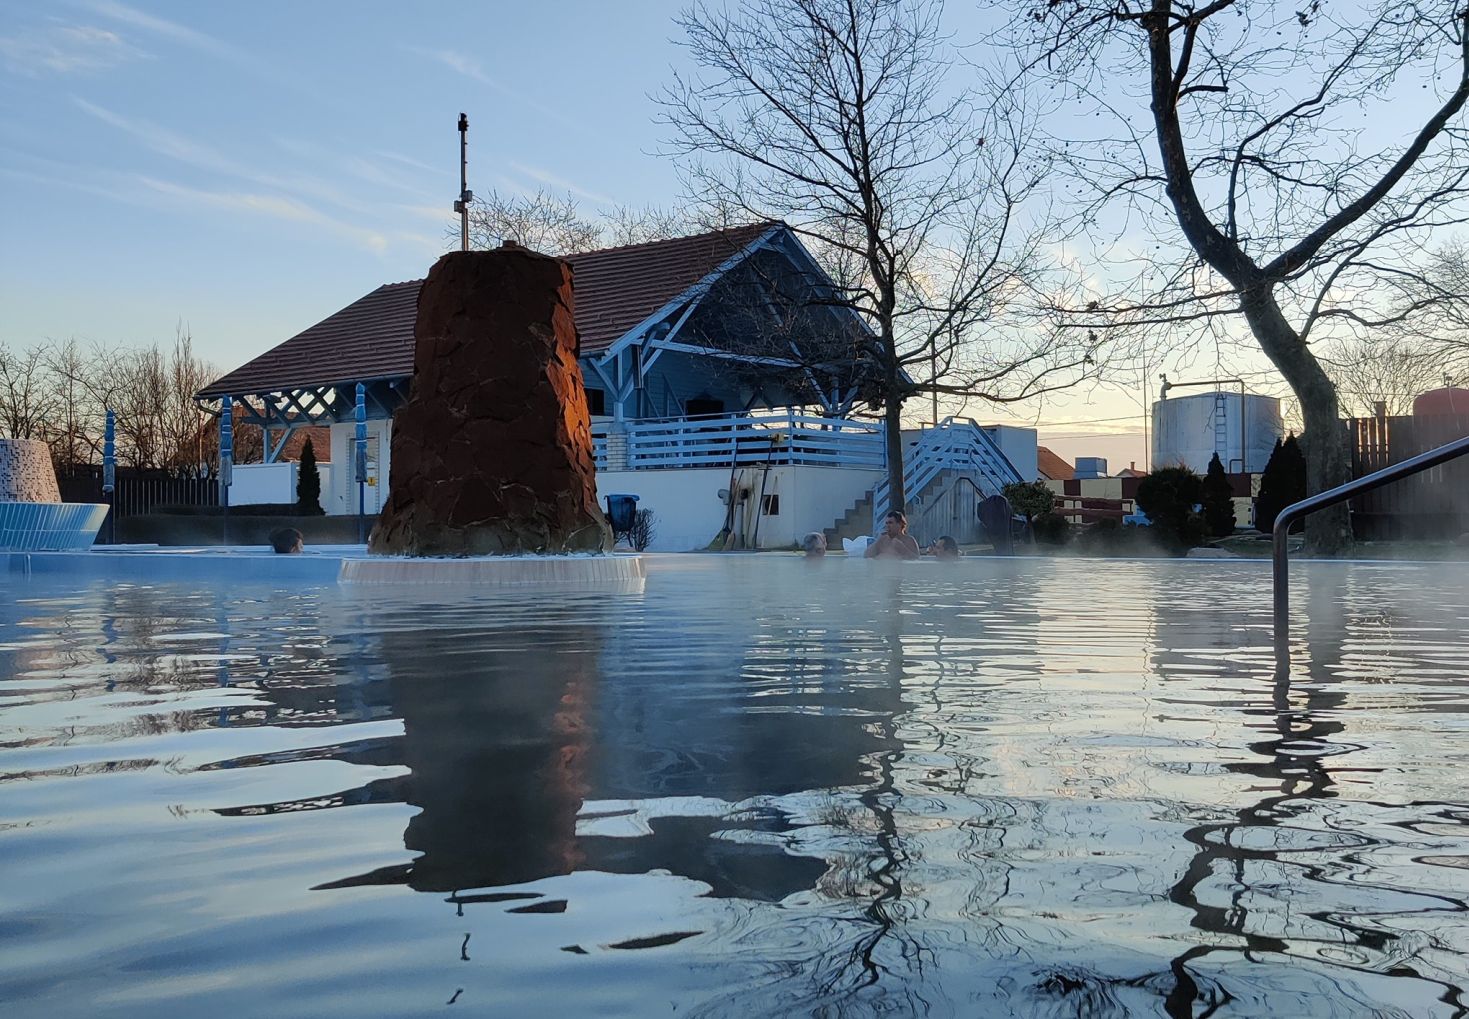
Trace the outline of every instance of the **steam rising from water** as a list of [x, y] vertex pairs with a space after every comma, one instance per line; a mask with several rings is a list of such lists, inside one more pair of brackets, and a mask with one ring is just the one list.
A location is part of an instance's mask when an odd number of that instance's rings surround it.
[[1285, 684], [1272, 678], [1268, 574], [1261, 563], [1038, 561], [895, 564], [768, 557], [656, 559], [643, 595], [610, 598], [587, 592], [397, 597], [386, 591], [69, 587], [33, 580], [0, 613], [0, 846], [17, 881], [8, 889], [0, 996], [24, 1014], [421, 1014], [455, 1003], [482, 1014], [842, 1014], [1425, 1016], [1463, 1014], [1468, 944], [1469, 809], [1462, 774], [1469, 752], [1469, 600], [1457, 568], [1299, 564], [1294, 585], [1296, 674]]

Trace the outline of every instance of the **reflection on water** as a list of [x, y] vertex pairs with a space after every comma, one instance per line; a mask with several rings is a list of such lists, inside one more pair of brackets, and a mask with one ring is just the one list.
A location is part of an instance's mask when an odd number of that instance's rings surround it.
[[10, 876], [0, 917], [0, 998], [24, 1014], [412, 1015], [459, 1005], [478, 1014], [756, 1014], [1452, 1016], [1469, 1010], [1469, 810], [1461, 774], [1469, 758], [1469, 593], [1423, 568], [1321, 564], [1300, 569], [1294, 677], [1274, 680], [1268, 630], [1268, 575], [1258, 564], [1005, 562], [890, 564], [760, 557], [656, 559], [643, 593], [495, 594], [101, 585], [80, 591], [37, 579], [0, 607], [0, 862]]

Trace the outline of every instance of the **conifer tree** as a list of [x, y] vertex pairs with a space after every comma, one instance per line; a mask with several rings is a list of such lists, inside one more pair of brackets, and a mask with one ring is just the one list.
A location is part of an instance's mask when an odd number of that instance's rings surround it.
[[1203, 513], [1210, 535], [1217, 537], [1232, 535], [1235, 525], [1235, 517], [1230, 484], [1217, 451], [1210, 461], [1203, 483], [1201, 500]]
[[1273, 529], [1275, 518], [1286, 506], [1305, 498], [1307, 493], [1306, 462], [1296, 437], [1292, 433], [1283, 442], [1278, 441], [1262, 475], [1260, 490], [1256, 500], [1256, 526], [1260, 531], [1268, 533]]
[[321, 514], [323, 510], [320, 504], [321, 481], [312, 439], [308, 437], [304, 443], [298, 467], [297, 494], [298, 509], [304, 514]]

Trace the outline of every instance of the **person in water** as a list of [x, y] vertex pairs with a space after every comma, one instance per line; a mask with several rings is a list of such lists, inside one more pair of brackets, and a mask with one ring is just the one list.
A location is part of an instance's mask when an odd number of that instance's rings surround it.
[[298, 529], [285, 527], [277, 529], [270, 534], [269, 539], [275, 553], [280, 554], [293, 554], [302, 553], [304, 546], [304, 537]]
[[883, 533], [867, 546], [863, 553], [866, 558], [894, 558], [908, 560], [918, 560], [921, 554], [919, 547], [915, 539], [907, 533], [907, 520], [902, 512], [894, 510], [888, 513], [884, 520]]
[[825, 557], [827, 550], [827, 542], [825, 536], [822, 532], [810, 532], [803, 537], [802, 545], [805, 558], [816, 558]]
[[956, 541], [952, 536], [943, 535], [933, 542], [928, 551], [938, 560], [945, 561], [957, 560], [963, 554]]

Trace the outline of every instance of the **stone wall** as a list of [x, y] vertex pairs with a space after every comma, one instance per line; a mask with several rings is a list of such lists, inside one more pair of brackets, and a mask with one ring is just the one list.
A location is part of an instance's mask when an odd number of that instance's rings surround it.
[[0, 439], [0, 502], [43, 503], [61, 503], [61, 499], [49, 447], [44, 441], [20, 439]]

